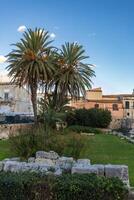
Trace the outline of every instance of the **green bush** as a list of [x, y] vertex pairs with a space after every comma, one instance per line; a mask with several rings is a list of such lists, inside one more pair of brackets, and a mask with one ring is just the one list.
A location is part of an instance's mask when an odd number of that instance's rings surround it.
[[65, 131], [66, 133], [53, 130], [49, 130], [48, 134], [46, 136], [45, 130], [43, 126], [42, 126], [38, 128], [37, 127], [32, 129], [26, 130], [20, 130], [20, 132], [18, 132], [17, 136], [11, 135], [9, 139], [10, 144], [10, 148], [14, 155], [21, 157], [22, 159], [26, 159], [31, 156], [35, 156], [36, 151], [43, 150], [48, 151], [52, 150], [57, 152], [59, 155], [72, 156], [75, 158], [78, 158], [82, 149], [84, 145], [84, 137], [74, 133], [72, 131], [68, 130]]
[[101, 109], [91, 108], [93, 109], [78, 109], [74, 110], [74, 113], [68, 113], [66, 119], [67, 122], [69, 126], [71, 125], [75, 125], [86, 126], [98, 128], [107, 128], [109, 125], [112, 119], [111, 114], [111, 112], [107, 110]]
[[14, 173], [6, 172], [8, 173], [2, 172], [0, 172], [0, 200], [36, 200], [51, 199], [51, 194], [49, 190], [50, 189], [49, 182], [49, 177], [37, 174], [38, 173]]
[[22, 158], [27, 158], [34, 155], [35, 154], [37, 150], [44, 148], [44, 144], [43, 135], [44, 134], [40, 133], [39, 129], [31, 128], [33, 129], [24, 130], [20, 130], [17, 134], [16, 136], [12, 135], [10, 135], [9, 140], [10, 144], [10, 148], [12, 152], [18, 156], [20, 156]]
[[79, 200], [85, 199], [83, 200], [125, 200], [127, 196], [127, 191], [123, 184], [119, 179], [115, 178], [111, 178], [111, 179], [104, 177], [97, 177], [96, 175], [92, 174], [88, 175], [90, 174], [81, 175], [79, 174], [76, 174], [72, 175], [68, 175], [59, 177], [56, 182], [55, 187], [56, 199], [59, 200], [69, 200], [71, 199], [76, 200], [80, 199]]
[[86, 126], [73, 125], [68, 127], [69, 130], [75, 132], [80, 133], [84, 132], [82, 133], [92, 133], [97, 134], [104, 133], [102, 131], [96, 128], [93, 128]]
[[3, 200], [83, 200], [81, 199], [88, 200], [127, 200], [128, 191], [120, 180], [116, 178], [112, 178], [98, 177], [93, 174], [75, 174], [73, 175], [69, 174], [65, 174], [59, 177], [47, 176], [35, 173], [10, 173], [0, 172], [0, 199]]

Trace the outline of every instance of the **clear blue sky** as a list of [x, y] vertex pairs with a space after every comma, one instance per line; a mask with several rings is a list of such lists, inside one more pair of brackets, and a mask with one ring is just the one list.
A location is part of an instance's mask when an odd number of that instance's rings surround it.
[[[37, 26], [48, 30], [52, 33], [56, 33], [55, 45], [59, 46], [66, 41], [76, 41], [82, 44], [90, 58], [88, 62], [95, 64], [96, 78], [95, 77], [93, 87], [97, 87], [101, 86], [104, 90], [105, 93], [130, 93], [134, 87], [134, 0], [0, 0], [0, 55], [6, 55], [11, 49], [10, 44], [17, 42], [23, 33], [17, 32], [17, 28], [22, 25], [33, 28]], [[1, 71], [6, 64], [0, 64]]]

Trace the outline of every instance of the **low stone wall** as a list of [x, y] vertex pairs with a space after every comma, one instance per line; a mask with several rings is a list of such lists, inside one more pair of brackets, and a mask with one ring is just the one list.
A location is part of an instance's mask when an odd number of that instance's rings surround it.
[[122, 125], [122, 119], [119, 119], [113, 118], [109, 126], [110, 129], [120, 129]]
[[76, 173], [82, 174], [89, 173], [94, 173], [99, 176], [113, 177], [117, 177], [120, 179], [129, 187], [129, 183], [128, 166], [124, 165], [112, 165], [110, 164], [106, 165], [98, 164], [92, 165], [89, 159], [81, 159], [75, 160], [71, 157], [59, 157], [59, 156], [56, 152], [52, 151], [48, 152], [43, 151], [39, 151], [36, 153], [36, 157], [30, 157], [27, 162], [20, 162], [20, 159], [18, 158], [4, 159], [4, 160], [0, 162], [0, 171], [21, 172], [26, 171], [30, 171], [43, 172], [47, 174], [61, 175], [64, 171], [67, 171], [73, 174]]
[[134, 128], [134, 120], [130, 118], [116, 119], [118, 118], [112, 118], [112, 120], [109, 126], [110, 129], [116, 129], [125, 128], [129, 129]]
[[134, 138], [132, 138], [126, 135], [123, 135], [123, 133], [115, 131], [111, 131], [110, 134], [115, 135], [122, 139], [123, 140], [124, 139], [133, 144], [134, 144]]
[[20, 129], [27, 129], [32, 127], [33, 126], [32, 122], [30, 125], [30, 123], [28, 124], [1, 124], [0, 127], [0, 139], [6, 139], [10, 136], [9, 135], [13, 133], [14, 134]]

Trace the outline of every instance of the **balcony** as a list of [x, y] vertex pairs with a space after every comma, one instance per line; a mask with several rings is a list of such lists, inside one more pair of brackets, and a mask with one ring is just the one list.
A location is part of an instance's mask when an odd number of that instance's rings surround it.
[[9, 104], [15, 104], [15, 99], [11, 97], [7, 98], [4, 98], [0, 97], [0, 104], [6, 105]]

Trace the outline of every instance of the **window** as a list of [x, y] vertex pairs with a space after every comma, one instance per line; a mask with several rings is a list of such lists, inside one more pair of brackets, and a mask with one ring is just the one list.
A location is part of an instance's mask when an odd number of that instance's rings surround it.
[[95, 108], [99, 108], [99, 104], [95, 104], [94, 106]]
[[113, 105], [112, 108], [113, 106], [113, 111], [118, 111], [118, 104], [113, 104]]
[[6, 92], [4, 94], [4, 100], [8, 100], [9, 98], [9, 94], [10, 93]]
[[129, 101], [126, 101], [125, 104], [125, 109], [129, 109]]
[[129, 114], [131, 113], [127, 113], [127, 116], [131, 115]]

